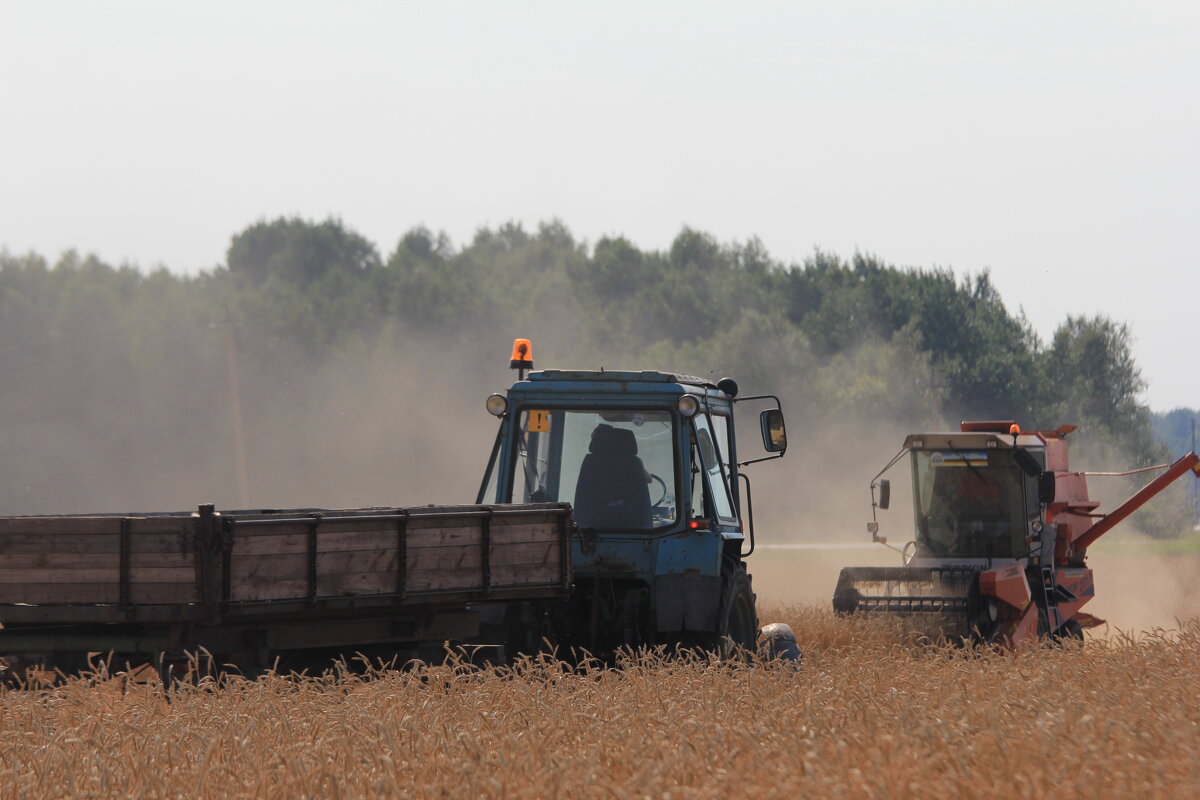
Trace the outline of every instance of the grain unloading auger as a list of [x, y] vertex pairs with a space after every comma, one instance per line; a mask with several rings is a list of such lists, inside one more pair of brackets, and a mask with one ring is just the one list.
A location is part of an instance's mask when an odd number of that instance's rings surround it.
[[[841, 571], [832, 604], [838, 613], [881, 613], [905, 616], [930, 635], [1013, 645], [1033, 637], [1082, 638], [1082, 630], [1102, 622], [1080, 610], [1094, 595], [1093, 571], [1086, 566], [1086, 548], [1189, 470], [1200, 476], [1200, 460], [1194, 452], [1181, 458], [1110, 513], [1098, 513], [1099, 502], [1088, 498], [1087, 475], [1121, 475], [1133, 473], [1088, 473], [1069, 470], [1066, 437], [1076, 426], [1063, 426], [1055, 430], [1022, 432], [1013, 421], [962, 422], [958, 432], [910, 434], [903, 448], [871, 482], [873, 512], [889, 506], [890, 483], [880, 476], [910, 454], [916, 537], [902, 549], [903, 567], [847, 567]], [[874, 519], [868, 526], [874, 540], [890, 547]]]

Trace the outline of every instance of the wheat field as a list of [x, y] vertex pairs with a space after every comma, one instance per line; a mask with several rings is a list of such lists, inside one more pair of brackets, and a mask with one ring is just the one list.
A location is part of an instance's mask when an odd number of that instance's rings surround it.
[[588, 663], [572, 668], [548, 656], [493, 671], [456, 663], [402, 670], [335, 670], [320, 676], [268, 675], [253, 682], [228, 676], [174, 689], [168, 699], [157, 681], [138, 682], [101, 674], [46, 689], [0, 690], [0, 798], [101, 797], [598, 797], [613, 798], [804, 797], [1175, 797], [1200, 795], [1200, 623], [1060, 648], [1048, 646], [1008, 653], [925, 646], [897, 623], [840, 618], [815, 606], [766, 609], [764, 615], [793, 625], [807, 657], [800, 671], [781, 663], [744, 664], [644, 656], [610, 669]]

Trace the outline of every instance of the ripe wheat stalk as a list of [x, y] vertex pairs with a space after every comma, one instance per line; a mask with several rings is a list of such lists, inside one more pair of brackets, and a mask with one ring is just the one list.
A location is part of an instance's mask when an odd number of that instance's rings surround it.
[[781, 663], [720, 663], [711, 659], [635, 655], [612, 667], [588, 661], [573, 667], [545, 655], [503, 669], [478, 668], [459, 660], [401, 670], [341, 667], [317, 676], [267, 674], [254, 682], [228, 675], [173, 689], [168, 698], [158, 682], [100, 673], [53, 687], [0, 690], [0, 798], [99, 797], [506, 797], [925, 797], [1174, 797], [1200, 794], [1200, 623], [1188, 621], [1177, 629], [1058, 648], [1046, 646], [1010, 653], [924, 645], [899, 623], [839, 618], [813, 607], [773, 610], [796, 630], [807, 658], [799, 672]]

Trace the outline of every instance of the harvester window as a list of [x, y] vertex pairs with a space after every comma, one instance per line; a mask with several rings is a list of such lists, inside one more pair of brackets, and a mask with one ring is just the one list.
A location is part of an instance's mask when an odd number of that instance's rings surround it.
[[913, 451], [914, 485], [918, 507], [917, 543], [927, 555], [978, 558], [1019, 556], [1025, 537], [1025, 502], [1022, 487], [1023, 475], [1004, 451], [943, 450], [939, 451]]
[[525, 410], [521, 416], [518, 455], [515, 467], [513, 501], [518, 502], [572, 502], [576, 520], [583, 527], [625, 530], [640, 530], [673, 524], [677, 518], [675, 498], [676, 479], [673, 418], [668, 411], [590, 410]]

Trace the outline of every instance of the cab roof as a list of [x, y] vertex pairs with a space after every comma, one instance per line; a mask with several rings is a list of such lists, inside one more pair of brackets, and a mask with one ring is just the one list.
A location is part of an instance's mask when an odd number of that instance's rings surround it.
[[573, 381], [629, 383], [668, 383], [695, 386], [711, 389], [717, 388], [713, 381], [695, 376], [655, 371], [559, 370], [541, 370], [532, 372], [527, 376], [527, 380], [536, 382], [543, 381]]
[[[949, 431], [910, 434], [905, 438], [904, 445], [905, 449], [929, 450], [983, 448], [984, 449], [1012, 449], [1014, 445], [1014, 436], [1010, 434], [1002, 434], [994, 432], [974, 432]], [[1037, 433], [1020, 433], [1015, 438], [1015, 445], [1024, 448], [1038, 448], [1045, 447], [1045, 439]]]

